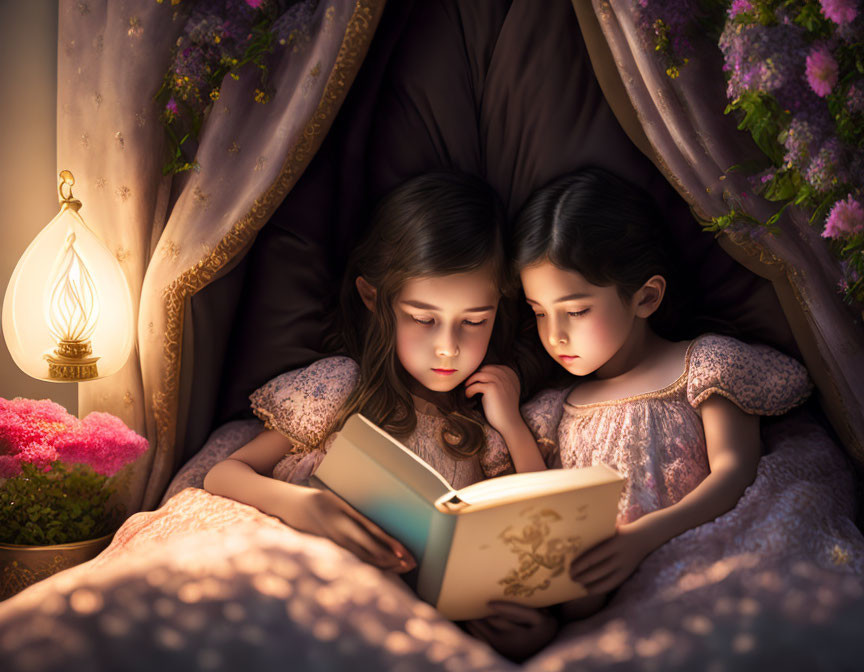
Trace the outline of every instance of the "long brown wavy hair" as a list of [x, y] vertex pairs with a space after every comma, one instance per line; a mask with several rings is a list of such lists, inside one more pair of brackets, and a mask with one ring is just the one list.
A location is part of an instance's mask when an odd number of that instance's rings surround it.
[[[338, 413], [330, 432], [338, 431], [350, 415], [359, 412], [393, 435], [404, 439], [416, 428], [417, 417], [409, 390], [410, 375], [403, 368], [396, 355], [396, 318], [393, 306], [395, 298], [408, 279], [464, 273], [489, 265], [503, 296], [512, 294], [513, 286], [505, 256], [503, 241], [504, 212], [496, 193], [480, 179], [460, 173], [428, 173], [408, 180], [385, 196], [374, 211], [370, 228], [349, 259], [340, 297], [340, 308], [330, 349], [349, 356], [359, 364], [359, 383]], [[484, 449], [483, 414], [477, 398], [468, 400], [461, 385], [447, 394], [445, 403], [437, 405], [446, 419], [440, 437], [445, 452], [457, 459], [468, 459]], [[494, 361], [512, 340], [508, 330], [507, 309], [501, 301], [485, 362]], [[376, 288], [375, 311], [365, 308], [354, 283], [359, 275]]]

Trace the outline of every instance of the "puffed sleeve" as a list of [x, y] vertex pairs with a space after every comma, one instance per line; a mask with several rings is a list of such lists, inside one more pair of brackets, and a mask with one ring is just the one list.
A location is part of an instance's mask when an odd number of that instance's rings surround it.
[[500, 433], [487, 425], [484, 430], [486, 445], [483, 451], [480, 455], [480, 465], [485, 477], [490, 478], [507, 474], [515, 473], [515, 468], [503, 438]]
[[561, 390], [555, 389], [544, 390], [538, 393], [523, 405], [520, 410], [523, 418], [534, 435], [547, 466], [552, 467], [560, 466], [560, 460], [558, 444], [558, 427], [562, 417], [564, 403], [570, 388]]
[[699, 338], [692, 346], [688, 363], [687, 396], [689, 402], [695, 409], [713, 394], [718, 394], [730, 400], [747, 413], [762, 415], [779, 415], [804, 402], [812, 392], [812, 385], [805, 367], [794, 359], [764, 345], [749, 345], [731, 337], [709, 334]]
[[250, 395], [252, 411], [264, 422], [268, 429], [275, 429], [291, 440], [297, 453], [305, 453], [319, 447], [338, 412], [355, 387], [358, 375], [358, 365], [348, 357], [330, 357], [318, 361], [306, 367], [281, 374], [267, 383]]

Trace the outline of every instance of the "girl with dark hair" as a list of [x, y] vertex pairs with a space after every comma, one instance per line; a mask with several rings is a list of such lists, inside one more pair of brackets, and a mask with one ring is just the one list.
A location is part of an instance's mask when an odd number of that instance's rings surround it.
[[501, 236], [503, 211], [494, 192], [482, 180], [450, 173], [416, 177], [391, 192], [375, 211], [370, 232], [351, 257], [342, 297], [342, 315], [333, 342], [338, 354], [275, 378], [251, 395], [253, 409], [267, 424], [268, 430], [210, 469], [203, 484], [208, 491], [248, 503], [302, 531], [325, 536], [377, 567], [398, 572], [410, 571], [416, 563], [404, 546], [332, 493], [303, 485], [320, 463], [333, 436], [351, 414], [359, 412], [401, 440], [457, 488], [504, 473], [546, 468], [531, 432], [519, 413], [519, 381], [513, 369], [490, 362], [489, 345], [494, 333], [504, 341], [506, 325], [495, 325], [502, 289], [510, 286]]
[[568, 606], [564, 614], [574, 618], [594, 613], [647, 555], [672, 538], [732, 509], [755, 477], [760, 455], [759, 415], [778, 415], [805, 401], [812, 388], [805, 369], [798, 362], [765, 346], [748, 345], [730, 336], [703, 334], [689, 340], [674, 340], [678, 310], [670, 299], [681, 295], [669, 248], [661, 234], [663, 223], [651, 196], [606, 171], [590, 168], [560, 179], [537, 192], [521, 211], [514, 232], [514, 255], [527, 302], [535, 313], [537, 331], [547, 354], [574, 378], [566, 389], [542, 392], [523, 410], [538, 438], [556, 443], [562, 467], [575, 468], [606, 462], [627, 479], [618, 510], [616, 535], [571, 561], [571, 577], [586, 587], [587, 597]]

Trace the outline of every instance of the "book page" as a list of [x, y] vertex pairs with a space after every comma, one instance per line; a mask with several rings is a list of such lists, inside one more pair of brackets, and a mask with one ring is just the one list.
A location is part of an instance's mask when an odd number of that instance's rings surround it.
[[583, 596], [584, 588], [570, 579], [568, 568], [573, 559], [586, 550], [614, 534], [618, 500], [623, 486], [623, 478], [614, 481], [554, 494], [537, 496], [496, 507], [487, 507], [459, 513], [443, 580], [438, 596], [431, 596], [440, 612], [452, 620], [481, 618], [493, 613], [486, 605], [489, 600], [505, 600], [536, 607], [547, 606]]
[[444, 498], [436, 504], [439, 509], [462, 513], [488, 506], [496, 506], [504, 503], [528, 499], [542, 495], [547, 495], [621, 480], [620, 474], [603, 463], [595, 466], [578, 469], [554, 469], [505, 475], [479, 482], [455, 491], [460, 503], [448, 505]]

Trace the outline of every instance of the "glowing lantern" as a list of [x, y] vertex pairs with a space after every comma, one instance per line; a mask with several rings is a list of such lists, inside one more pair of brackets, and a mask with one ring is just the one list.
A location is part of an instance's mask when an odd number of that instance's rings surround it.
[[82, 203], [72, 198], [73, 175], [65, 170], [60, 173], [60, 211], [25, 250], [12, 275], [3, 304], [2, 327], [7, 345], [15, 363], [30, 376], [47, 381], [72, 382], [91, 380], [111, 375], [120, 369], [128, 359], [133, 342], [133, 313], [131, 295], [124, 275], [118, 261], [78, 214]]

